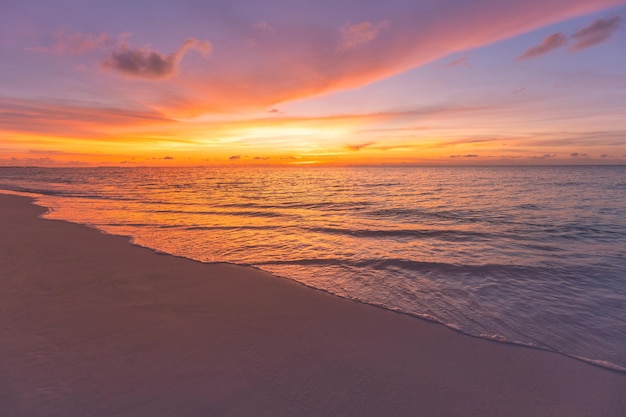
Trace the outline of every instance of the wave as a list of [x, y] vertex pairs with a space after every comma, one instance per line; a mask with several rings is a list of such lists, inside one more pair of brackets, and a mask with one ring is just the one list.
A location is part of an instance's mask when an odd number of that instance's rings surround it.
[[312, 258], [308, 259], [278, 260], [270, 260], [259, 262], [255, 262], [255, 265], [284, 265], [307, 266], [348, 266], [361, 269], [364, 268], [376, 270], [393, 270], [401, 269], [406, 271], [426, 273], [428, 274], [437, 273], [444, 274], [448, 276], [453, 275], [469, 274], [476, 275], [488, 275], [525, 276], [531, 277], [533, 276], [550, 274], [550, 270], [544, 267], [500, 264], [485, 264], [475, 265], [420, 261], [396, 258], [391, 258], [356, 260], [337, 258]]
[[365, 229], [348, 229], [325, 227], [314, 227], [305, 229], [310, 232], [328, 234], [345, 235], [363, 238], [431, 238], [435, 237], [445, 239], [457, 241], [465, 240], [474, 241], [481, 239], [486, 240], [493, 237], [491, 234], [475, 232], [448, 230], [433, 230], [403, 229], [387, 230], [381, 229], [377, 230]]

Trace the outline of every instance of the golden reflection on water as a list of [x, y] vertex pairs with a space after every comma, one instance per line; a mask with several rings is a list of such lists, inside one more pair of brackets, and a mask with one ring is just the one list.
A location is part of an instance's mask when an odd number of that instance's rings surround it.
[[[41, 203], [56, 209], [48, 217], [92, 224], [110, 233], [131, 236], [136, 243], [162, 251], [203, 261], [223, 261], [252, 264], [269, 271], [345, 297], [357, 299], [433, 319], [476, 335], [485, 335], [562, 350], [588, 358], [592, 351], [598, 358], [626, 365], [626, 323], [623, 318], [626, 266], [623, 250], [626, 243], [626, 169], [617, 167], [413, 168], [281, 168], [230, 168], [49, 170], [17, 180], [23, 189], [46, 189]], [[608, 302], [617, 296], [622, 302]]]

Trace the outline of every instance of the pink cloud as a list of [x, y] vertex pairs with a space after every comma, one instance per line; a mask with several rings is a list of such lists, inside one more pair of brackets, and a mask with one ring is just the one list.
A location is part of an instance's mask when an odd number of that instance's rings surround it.
[[523, 54], [519, 56], [516, 60], [522, 60], [530, 58], [534, 58], [546, 54], [564, 46], [569, 42], [568, 37], [561, 33], [554, 33], [543, 40], [541, 44], [530, 48], [526, 50]]
[[451, 61], [445, 66], [449, 68], [460, 66], [465, 66], [469, 64], [469, 60], [467, 56], [463, 56], [463, 57], [458, 58]]
[[375, 39], [381, 30], [387, 28], [390, 23], [386, 20], [374, 23], [369, 21], [365, 21], [357, 24], [351, 24], [349, 23], [343, 26], [340, 31], [341, 36], [340, 49], [348, 49], [357, 47], [368, 43]]
[[591, 47], [606, 41], [616, 32], [623, 27], [623, 20], [621, 16], [614, 16], [603, 19], [599, 19], [588, 26], [578, 31], [571, 36], [575, 41], [574, 45], [570, 49], [574, 51], [577, 51]]
[[150, 79], [163, 79], [168, 78], [176, 74], [180, 63], [183, 57], [189, 49], [195, 49], [207, 56], [212, 50], [212, 45], [208, 40], [200, 41], [194, 38], [187, 38], [179, 49], [174, 52], [167, 54], [161, 53], [148, 47], [140, 48], [130, 48], [126, 42], [121, 42], [119, 46], [109, 54], [109, 56], [102, 62], [104, 66], [117, 71], [125, 75], [141, 78]]
[[[276, 20], [271, 26], [282, 36], [272, 36], [260, 39], [253, 49], [246, 47], [249, 36], [231, 40], [227, 47], [222, 47], [207, 66], [191, 68], [185, 77], [175, 78], [175, 88], [170, 88], [159, 103], [153, 103], [160, 109], [174, 116], [190, 116], [213, 112], [227, 112], [248, 108], [272, 107], [281, 102], [358, 87], [433, 61], [446, 55], [482, 46], [508, 38], [560, 21], [624, 3], [624, 0], [528, 0], [522, 3], [516, 0], [477, 0], [473, 2], [455, 1], [453, 14], [448, 3], [430, 2], [428, 15], [419, 12], [424, 6], [417, 3], [404, 2], [393, 8], [369, 4], [368, 11], [370, 16], [384, 16], [385, 20], [366, 20], [359, 23], [339, 26], [333, 31], [329, 24], [311, 21], [307, 24], [291, 23], [287, 20]], [[176, 107], [175, 102], [189, 104]]]

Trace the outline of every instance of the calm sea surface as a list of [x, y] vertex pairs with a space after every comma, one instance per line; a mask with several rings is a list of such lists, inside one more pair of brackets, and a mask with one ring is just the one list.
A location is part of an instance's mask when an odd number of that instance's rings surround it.
[[206, 168], [70, 169], [0, 168], [0, 189], [34, 193], [42, 204], [53, 209], [46, 217], [88, 224], [110, 233], [130, 236], [136, 244], [201, 261], [221, 261], [253, 265], [270, 272], [345, 297], [430, 319], [471, 335], [538, 347], [585, 359], [605, 367], [626, 370], [626, 167], [477, 167], [326, 168]]

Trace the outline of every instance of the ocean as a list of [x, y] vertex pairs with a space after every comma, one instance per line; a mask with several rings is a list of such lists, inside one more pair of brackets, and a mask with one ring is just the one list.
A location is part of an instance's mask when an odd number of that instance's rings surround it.
[[291, 167], [235, 168], [231, 167], [165, 168], [0, 168], [0, 189], [31, 195], [50, 210], [45, 217], [90, 225], [107, 233], [128, 236], [137, 245], [204, 262], [226, 262], [249, 265], [336, 295], [431, 320], [465, 334], [557, 352], [615, 370], [626, 371], [626, 166], [562, 167]]

